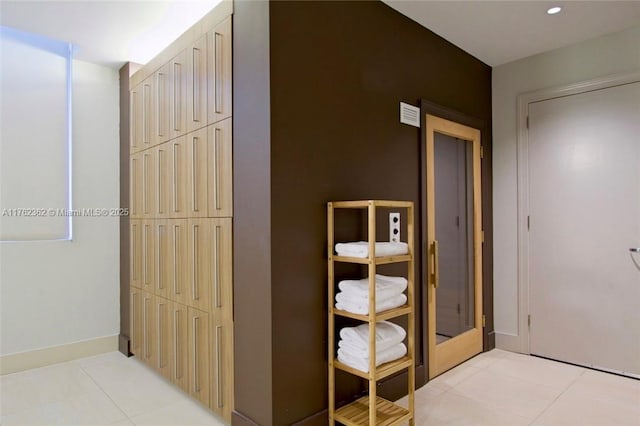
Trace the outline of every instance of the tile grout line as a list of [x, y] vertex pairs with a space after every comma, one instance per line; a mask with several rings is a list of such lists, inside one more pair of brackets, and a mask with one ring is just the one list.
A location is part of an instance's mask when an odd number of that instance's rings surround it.
[[[505, 407], [488, 403], [480, 399], [474, 398], [475, 394], [471, 395], [461, 392], [456, 389], [458, 385], [464, 383], [464, 379], [452, 389], [456, 395], [473, 401], [498, 412], [505, 411]], [[550, 390], [557, 390], [547, 386], [537, 384], [505, 374], [500, 374], [495, 371], [487, 371], [487, 374], [492, 375], [498, 375], [509, 380], [516, 381], [528, 387], [535, 386], [543, 387]], [[511, 415], [514, 415], [522, 418], [528, 421], [534, 422], [540, 414], [532, 418], [507, 409], [506, 411]], [[564, 391], [562, 391], [550, 404], [558, 398]], [[545, 407], [542, 411], [546, 411]]]
[[[455, 386], [448, 390], [450, 391], [445, 391], [440, 395], [437, 396], [433, 401], [443, 399], [447, 394], [451, 394], [456, 397], [470, 402], [475, 404], [480, 407], [493, 413], [499, 414], [505, 412], [498, 407], [494, 406], [483, 401], [481, 401], [455, 391]], [[522, 419], [524, 421], [530, 421], [530, 418], [511, 412], [507, 412], [508, 415]], [[428, 414], [425, 420], [430, 419], [430, 414]]]
[[582, 375], [587, 371], [583, 369], [579, 375], [571, 381], [567, 387], [543, 409], [533, 420], [530, 424], [531, 425], [532, 425], [539, 419], [557, 402], [559, 398], [563, 395], [579, 380]]
[[[538, 386], [542, 386], [553, 390], [560, 389], [555, 387], [529, 380], [529, 379], [514, 375], [504, 371], [501, 368], [496, 371], [492, 371], [488, 372], [491, 374], [493, 373], [501, 375], [501, 376], [522, 381], [530, 385]], [[582, 367], [576, 366], [572, 366], [581, 370], [582, 370], [575, 378], [571, 380], [567, 386], [562, 390], [561, 394], [570, 386], [581, 376], [585, 373], [586, 369]], [[494, 364], [494, 363], [486, 367], [487, 368]], [[556, 362], [551, 360], [550, 360], [552, 362]], [[562, 364], [561, 362], [557, 364]]]
[[84, 369], [77, 359], [55, 363], [45, 366], [19, 372], [25, 376], [22, 380], [26, 380], [38, 388], [39, 375], [46, 369], [53, 369], [62, 367], [67, 368], [78, 368], [81, 373], [87, 376], [90, 380], [97, 388], [96, 390], [84, 390], [70, 394], [62, 398], [55, 398], [46, 402], [38, 404], [32, 407], [26, 408], [8, 415], [2, 415], [2, 417], [15, 415], [41, 409], [57, 404], [63, 404], [67, 403], [74, 398], [90, 394], [96, 392], [100, 392], [104, 394], [125, 417], [115, 422], [109, 422], [106, 418], [104, 425], [110, 425], [129, 418], [123, 411], [120, 406], [116, 404], [96, 381], [90, 373]]
[[[134, 418], [142, 416], [148, 414], [154, 410], [143, 412], [130, 416], [125, 412], [115, 400], [109, 396], [108, 392], [101, 387], [93, 376], [80, 365], [83, 370], [96, 384], [100, 389], [114, 404], [125, 416], [125, 419], [119, 421], [127, 420], [134, 425], [136, 425]], [[141, 362], [135, 357], [127, 357], [122, 361], [134, 363], [135, 367], [133, 368], [147, 371], [148, 369], [150, 373], [155, 374], [151, 368], [147, 365]], [[159, 378], [165, 380], [164, 376]], [[172, 402], [172, 404], [176, 404], [178, 402]]]
[[93, 381], [100, 390], [114, 405], [124, 416], [124, 419], [115, 422], [109, 423], [112, 424], [126, 420], [128, 420], [135, 425], [135, 423], [124, 411], [111, 397], [103, 388], [91, 374], [78, 362], [78, 367]]

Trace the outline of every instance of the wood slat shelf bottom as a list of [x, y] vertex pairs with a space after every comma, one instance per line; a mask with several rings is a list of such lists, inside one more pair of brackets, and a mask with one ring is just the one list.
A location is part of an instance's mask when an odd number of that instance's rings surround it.
[[[399, 307], [376, 313], [376, 321], [381, 321], [386, 320], [404, 315], [411, 313], [412, 308], [406, 304]], [[370, 322], [370, 317], [365, 314], [358, 314], [334, 308], [333, 313], [340, 316], [356, 319], [365, 322]]]
[[336, 255], [332, 256], [331, 260], [338, 262], [349, 263], [364, 264], [375, 263], [376, 265], [380, 265], [393, 263], [408, 262], [411, 260], [411, 255], [406, 254], [404, 255], [397, 255], [387, 256], [375, 257], [373, 261], [369, 258], [365, 258], [344, 256]]
[[[407, 356], [400, 358], [400, 359], [379, 365], [376, 369], [375, 376], [378, 380], [388, 376], [411, 366], [412, 364], [412, 359]], [[365, 379], [369, 379], [369, 373], [353, 368], [335, 359], [334, 362], [334, 367]]]
[[[369, 425], [369, 396], [365, 396], [335, 411], [335, 420], [348, 426], [354, 426]], [[397, 425], [410, 419], [412, 414], [408, 410], [380, 397], [376, 397], [376, 426], [386, 426]]]

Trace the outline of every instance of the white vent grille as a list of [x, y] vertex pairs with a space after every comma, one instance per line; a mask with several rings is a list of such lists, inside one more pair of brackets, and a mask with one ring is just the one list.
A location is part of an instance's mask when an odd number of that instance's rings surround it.
[[400, 102], [400, 123], [411, 125], [415, 127], [420, 127], [420, 109], [412, 105]]

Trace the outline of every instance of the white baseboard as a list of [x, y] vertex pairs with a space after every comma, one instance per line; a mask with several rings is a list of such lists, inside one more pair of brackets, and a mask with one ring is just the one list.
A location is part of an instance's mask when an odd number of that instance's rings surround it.
[[520, 336], [514, 334], [508, 333], [504, 333], [496, 331], [495, 334], [495, 338], [496, 348], [512, 352], [520, 353], [522, 352], [521, 347]]
[[118, 350], [118, 335], [78, 342], [30, 351], [0, 356], [0, 375], [8, 374], [58, 363]]

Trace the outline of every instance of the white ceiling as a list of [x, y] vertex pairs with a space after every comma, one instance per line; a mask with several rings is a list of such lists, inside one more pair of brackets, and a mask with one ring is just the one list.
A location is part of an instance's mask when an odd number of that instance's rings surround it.
[[0, 0], [0, 24], [17, 29], [42, 35], [76, 45], [76, 59], [118, 68], [128, 61], [144, 64], [167, 46], [218, 4], [222, 0], [137, 0], [133, 1], [119, 0], [77, 0], [73, 1], [43, 0]]
[[[495, 66], [540, 53], [635, 26], [640, 25], [640, 1], [568, 1], [564, 0], [552, 1], [454, 1], [382, 0], [387, 4], [491, 66]], [[562, 6], [562, 11], [555, 15], [547, 15], [546, 10], [553, 6]]]
[[[388, 4], [486, 63], [493, 66], [640, 24], [640, 1], [487, 1], [483, 0], [467, 1], [383, 0]], [[73, 43], [77, 48], [76, 59], [117, 67], [127, 61], [145, 63], [215, 6], [221, 0], [138, 0], [134, 1], [116, 0], [79, 0], [73, 1], [39, 0], [0, 0], [0, 24]], [[559, 15], [551, 16], [546, 15], [546, 8], [557, 4], [565, 7]]]

